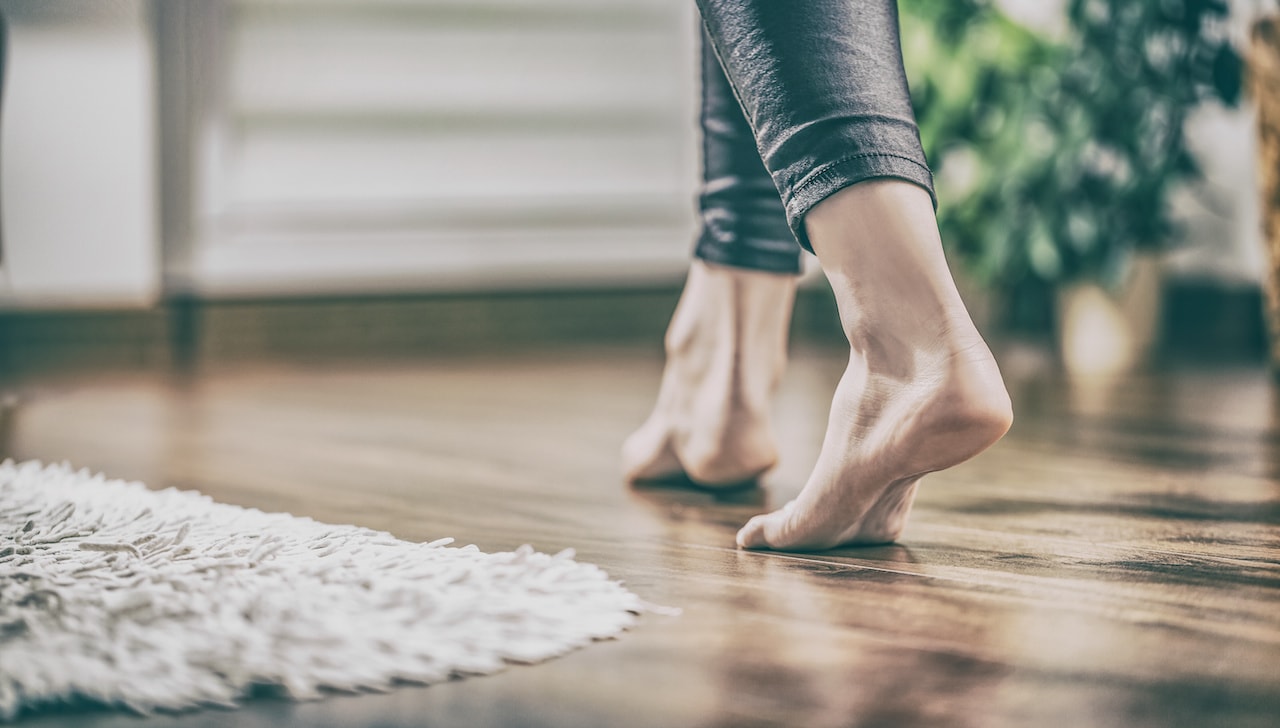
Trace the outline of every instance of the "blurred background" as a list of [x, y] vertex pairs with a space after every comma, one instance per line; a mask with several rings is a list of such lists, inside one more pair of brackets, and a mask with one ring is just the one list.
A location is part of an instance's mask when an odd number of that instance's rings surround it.
[[[264, 356], [405, 355], [527, 344], [649, 342], [656, 348], [688, 265], [698, 167], [695, 8], [686, 0], [172, 0], [0, 0], [7, 32], [0, 142], [0, 378], [71, 367], [162, 368]], [[1263, 222], [1277, 217], [1276, 4], [1245, 0], [901, 0], [903, 43], [922, 136], [939, 181], [940, 222], [960, 283], [984, 333], [1035, 352], [1042, 366], [1092, 374], [1188, 361], [1263, 364], [1268, 356], [1264, 293], [1273, 287]], [[840, 342], [825, 284], [812, 271], [798, 307], [797, 339]]]

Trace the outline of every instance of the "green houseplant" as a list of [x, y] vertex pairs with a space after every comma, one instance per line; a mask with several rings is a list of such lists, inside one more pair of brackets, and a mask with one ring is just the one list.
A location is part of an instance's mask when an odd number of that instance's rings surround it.
[[1241, 63], [1223, 28], [1228, 9], [1225, 0], [1067, 0], [1062, 32], [1046, 38], [1003, 15], [991, 0], [902, 0], [902, 26], [908, 69], [923, 143], [939, 177], [940, 225], [951, 252], [969, 274], [1001, 295], [1007, 325], [1043, 324], [1055, 289], [1077, 281], [1095, 282], [1116, 292], [1125, 284], [1135, 251], [1162, 251], [1178, 240], [1170, 203], [1175, 188], [1197, 177], [1198, 169], [1184, 137], [1184, 122], [1196, 105], [1211, 97], [1232, 105], [1241, 88]]

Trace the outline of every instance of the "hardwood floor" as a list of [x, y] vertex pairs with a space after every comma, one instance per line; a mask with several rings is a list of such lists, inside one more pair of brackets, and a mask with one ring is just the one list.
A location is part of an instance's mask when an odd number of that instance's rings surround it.
[[138, 718], [106, 710], [35, 714], [22, 721], [30, 726], [402, 726], [513, 725], [548, 726], [1275, 726], [1280, 706], [1280, 399], [1263, 370], [1169, 373], [1092, 386], [1008, 370], [1018, 420], [1007, 439], [971, 463], [927, 478], [901, 545], [798, 555], [737, 551], [732, 535], [749, 516], [795, 495], [818, 451], [831, 389], [843, 365], [840, 351], [797, 351], [775, 411], [783, 461], [761, 489], [722, 495], [658, 488], [627, 488], [617, 478], [617, 445], [647, 413], [662, 364], [655, 349], [623, 349], [375, 364], [227, 366], [180, 381], [153, 375], [66, 377], [18, 384], [21, 401], [2, 426], [4, 451], [19, 459], [60, 460], [151, 484], [199, 489], [222, 501], [379, 528], [414, 541], [449, 536], [495, 551], [530, 543], [544, 552], [573, 547], [651, 602], [683, 608], [681, 617], [647, 615], [631, 633], [541, 665], [385, 695], [337, 696], [310, 705], [255, 699], [240, 710]]

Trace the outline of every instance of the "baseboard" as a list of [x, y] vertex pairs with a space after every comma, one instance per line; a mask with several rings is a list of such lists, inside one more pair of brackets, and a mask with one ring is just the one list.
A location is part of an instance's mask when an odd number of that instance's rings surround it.
[[[679, 295], [677, 283], [643, 288], [593, 289], [551, 292], [526, 291], [422, 295], [211, 301], [176, 297], [148, 309], [108, 311], [0, 311], [0, 379], [64, 371], [164, 370], [247, 361], [405, 358], [614, 345], [650, 344], [657, 349]], [[1224, 287], [1219, 284], [1176, 281], [1165, 286], [1160, 359], [1166, 363], [1264, 363], [1267, 340], [1260, 290], [1250, 287]], [[820, 282], [800, 288], [791, 337], [799, 345], [841, 345], [842, 335], [830, 290]]]
[[[149, 309], [126, 311], [11, 311], [0, 313], [0, 377], [27, 376], [69, 370], [160, 370], [252, 360], [378, 359], [531, 350], [649, 342], [657, 348], [680, 293], [678, 285], [631, 289], [260, 300], [208, 301], [176, 297]], [[793, 338], [800, 343], [839, 343], [841, 336], [833, 300], [824, 285], [803, 288], [797, 299]]]

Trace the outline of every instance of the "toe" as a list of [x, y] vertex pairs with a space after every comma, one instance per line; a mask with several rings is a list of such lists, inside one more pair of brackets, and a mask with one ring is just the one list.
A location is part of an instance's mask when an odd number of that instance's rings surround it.
[[768, 514], [758, 515], [749, 520], [737, 534], [736, 540], [738, 547], [748, 549], [775, 548], [787, 548], [789, 544], [786, 534], [791, 530], [789, 524], [794, 502], [790, 502], [783, 508]]
[[622, 466], [624, 477], [629, 482], [659, 480], [675, 476], [682, 472], [681, 465], [671, 445], [669, 437], [659, 428], [652, 427], [647, 424], [625, 441], [622, 450]]
[[752, 517], [738, 532], [736, 536], [737, 547], [745, 549], [767, 548], [768, 544], [763, 535], [765, 515]]

